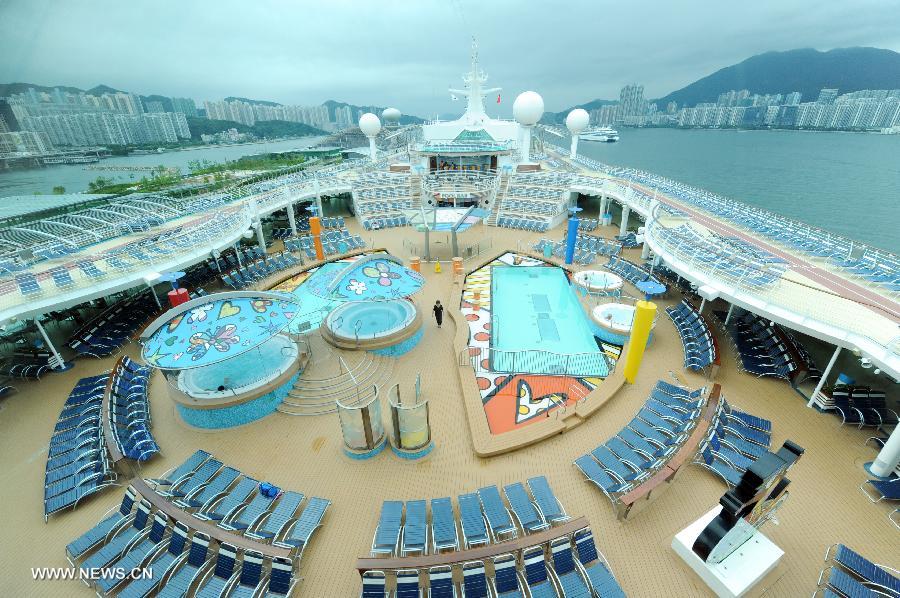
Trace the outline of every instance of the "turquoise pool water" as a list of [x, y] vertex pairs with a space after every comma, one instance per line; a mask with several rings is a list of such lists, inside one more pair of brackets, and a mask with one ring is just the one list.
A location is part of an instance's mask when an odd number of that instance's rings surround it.
[[352, 339], [358, 334], [360, 339], [384, 336], [397, 332], [409, 324], [415, 318], [416, 312], [413, 304], [404, 300], [395, 301], [363, 302], [357, 302], [346, 304], [329, 315], [327, 325], [336, 336]]
[[295, 333], [301, 333], [318, 328], [326, 315], [342, 302], [325, 299], [308, 291], [308, 284], [316, 282], [317, 278], [325, 277], [337, 270], [341, 270], [347, 266], [347, 262], [328, 262], [319, 267], [315, 272], [295, 289], [290, 293], [298, 298], [300, 303], [299, 316], [290, 324], [289, 329]]
[[492, 311], [491, 342], [492, 369], [504, 372], [590, 376], [606, 376], [608, 372], [606, 361], [596, 342], [588, 319], [562, 269], [544, 266], [516, 267], [494, 266], [492, 273], [491, 307]]
[[285, 346], [291, 342], [283, 337], [278, 337], [235, 357], [207, 366], [183, 371], [181, 385], [192, 394], [217, 391], [220, 386], [224, 386], [226, 391], [236, 390], [239, 394], [246, 387], [261, 379], [269, 377], [285, 369], [292, 360], [290, 356], [290, 348]]

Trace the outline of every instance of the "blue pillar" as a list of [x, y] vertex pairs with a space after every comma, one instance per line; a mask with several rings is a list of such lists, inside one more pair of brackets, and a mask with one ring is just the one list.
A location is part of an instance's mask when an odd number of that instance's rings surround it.
[[568, 221], [568, 229], [566, 242], [565, 263], [569, 265], [573, 263], [575, 248], [575, 244], [579, 226], [579, 219], [573, 215]]

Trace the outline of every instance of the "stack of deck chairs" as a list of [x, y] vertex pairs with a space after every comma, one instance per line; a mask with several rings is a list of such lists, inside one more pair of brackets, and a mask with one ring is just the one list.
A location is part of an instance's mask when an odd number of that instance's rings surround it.
[[700, 370], [712, 364], [716, 359], [716, 346], [706, 321], [688, 301], [684, 300], [677, 305], [665, 309], [674, 324], [681, 339], [684, 351], [684, 367], [696, 371]]
[[740, 356], [739, 368], [744, 371], [760, 377], [767, 376], [789, 379], [798, 367], [788, 348], [767, 321], [755, 314], [748, 312], [738, 318], [734, 318], [728, 328], [736, 350]]
[[44, 499], [45, 519], [50, 515], [66, 508], [76, 506], [79, 501], [113, 483], [117, 477], [109, 463], [103, 437], [101, 416], [103, 396], [108, 379], [107, 374], [80, 379], [69, 395], [60, 414], [50, 443], [45, 475]]
[[140, 328], [160, 310], [149, 292], [143, 292], [132, 296], [111, 306], [95, 317], [73, 334], [68, 343], [69, 347], [75, 350], [78, 355], [86, 355], [94, 357], [103, 357], [108, 356], [119, 350], [131, 337]]
[[148, 400], [148, 387], [151, 370], [150, 366], [141, 366], [126, 356], [112, 374], [113, 378], [109, 400], [110, 427], [114, 441], [120, 451], [125, 457], [139, 461], [146, 461], [159, 452], [159, 448], [150, 431], [151, 421]]

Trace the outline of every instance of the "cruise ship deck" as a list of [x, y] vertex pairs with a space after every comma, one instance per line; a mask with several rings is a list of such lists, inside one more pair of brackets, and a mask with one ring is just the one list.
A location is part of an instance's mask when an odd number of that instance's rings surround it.
[[[158, 197], [82, 215], [98, 226], [80, 232], [78, 212], [0, 229], [5, 272], [0, 290], [0, 319], [16, 332], [6, 346], [10, 393], [0, 403], [1, 504], [5, 506], [0, 592], [12, 596], [140, 595], [128, 583], [33, 580], [36, 567], [109, 566], [131, 552], [131, 566], [151, 565], [181, 532], [190, 548], [167, 575], [156, 570], [148, 595], [203, 595], [221, 579], [216, 595], [359, 596], [365, 571], [384, 571], [393, 590], [399, 571], [418, 571], [420, 592], [447, 582], [433, 566], [450, 565], [454, 585], [464, 586], [464, 563], [484, 562], [489, 587], [499, 582], [494, 556], [513, 554], [524, 586], [533, 583], [529, 546], [542, 546], [551, 588], [563, 587], [553, 546], [577, 541], [576, 528], [589, 526], [618, 587], [630, 596], [708, 596], [714, 593], [672, 549], [672, 537], [716, 506], [756, 457], [790, 440], [804, 450], [787, 475], [789, 496], [761, 532], [784, 552], [781, 562], [747, 595], [806, 596], [828, 582], [826, 550], [842, 543], [876, 563], [897, 568], [900, 540], [896, 503], [873, 500], [872, 479], [896, 480], [900, 445], [896, 417], [900, 371], [900, 258], [648, 173], [600, 164], [555, 146], [530, 142], [532, 120], [495, 121], [484, 116], [480, 73], [474, 60], [465, 90], [470, 106], [461, 121], [401, 129], [390, 144], [382, 133], [371, 159], [311, 164], [308, 170], [171, 205]], [[611, 303], [657, 311], [650, 341], [630, 336], [623, 346], [599, 337], [593, 309]], [[463, 543], [439, 552], [427, 533], [424, 549], [402, 551], [413, 536], [413, 502], [429, 501], [418, 526], [431, 530], [438, 518], [433, 498], [458, 503]], [[522, 310], [509, 300], [492, 302], [496, 268], [561, 268], [562, 288], [544, 291], [522, 280]], [[542, 475], [568, 517], [553, 521], [539, 508], [537, 528], [527, 525], [509, 484], [524, 484]], [[514, 514], [511, 530], [494, 529], [497, 503], [481, 492], [486, 543], [469, 537], [463, 495], [500, 488], [499, 511]], [[246, 396], [229, 387], [228, 360], [259, 350], [259, 391]], [[117, 509], [131, 490], [139, 495], [122, 526], [81, 549], [71, 544]], [[268, 372], [262, 347], [276, 338], [298, 349], [291, 370]], [[217, 368], [223, 385], [192, 394], [176, 381], [193, 367]], [[599, 294], [576, 284], [584, 270], [617, 274], [619, 287]], [[540, 336], [546, 347], [510, 350], [508, 318]], [[402, 408], [425, 408], [424, 442], [399, 431]], [[580, 326], [596, 338], [597, 351], [551, 352]], [[375, 310], [354, 329], [328, 314], [355, 301]], [[245, 527], [236, 524], [272, 484], [284, 492]], [[84, 490], [83, 496], [56, 509], [56, 483]], [[212, 457], [180, 472], [187, 477], [160, 483], [200, 449]], [[145, 507], [149, 537], [123, 543]], [[587, 480], [583, 458], [616, 486], [602, 489]], [[159, 292], [175, 271], [190, 298]], [[405, 532], [387, 514], [392, 501], [406, 502]], [[209, 551], [196, 562], [198, 575], [185, 575], [204, 541]], [[595, 451], [608, 444], [617, 463], [603, 462]], [[66, 419], [60, 415], [88, 402], [97, 407]], [[431, 316], [436, 300], [444, 306], [442, 327]], [[210, 515], [232, 500], [221, 525]], [[201, 482], [190, 480], [212, 462], [219, 462]], [[261, 577], [250, 579], [254, 558], [263, 561]], [[772, 335], [777, 352], [763, 356], [767, 335]], [[685, 322], [706, 332], [686, 339]], [[281, 515], [294, 492], [305, 497]], [[642, 354], [634, 381], [629, 359]]]

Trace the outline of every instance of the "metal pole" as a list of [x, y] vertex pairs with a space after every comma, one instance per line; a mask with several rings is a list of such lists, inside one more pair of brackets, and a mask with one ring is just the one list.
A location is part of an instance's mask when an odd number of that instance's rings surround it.
[[157, 305], [162, 310], [162, 306], [153, 286], [148, 282], [147, 281], [147, 286]]
[[734, 306], [734, 304], [730, 304], [726, 317], [725, 321], [725, 325], [728, 325], [729, 322], [733, 312]]
[[830, 373], [842, 349], [840, 346], [836, 346], [835, 350], [830, 360], [809, 400], [806, 407], [813, 407], [815, 398], [823, 388]]
[[40, 316], [35, 316], [34, 321], [39, 332], [47, 346], [49, 348], [55, 359], [58, 367], [54, 367], [54, 369], [64, 369], [64, 365], [65, 363], [61, 356], [56, 349], [50, 339], [40, 321]]

